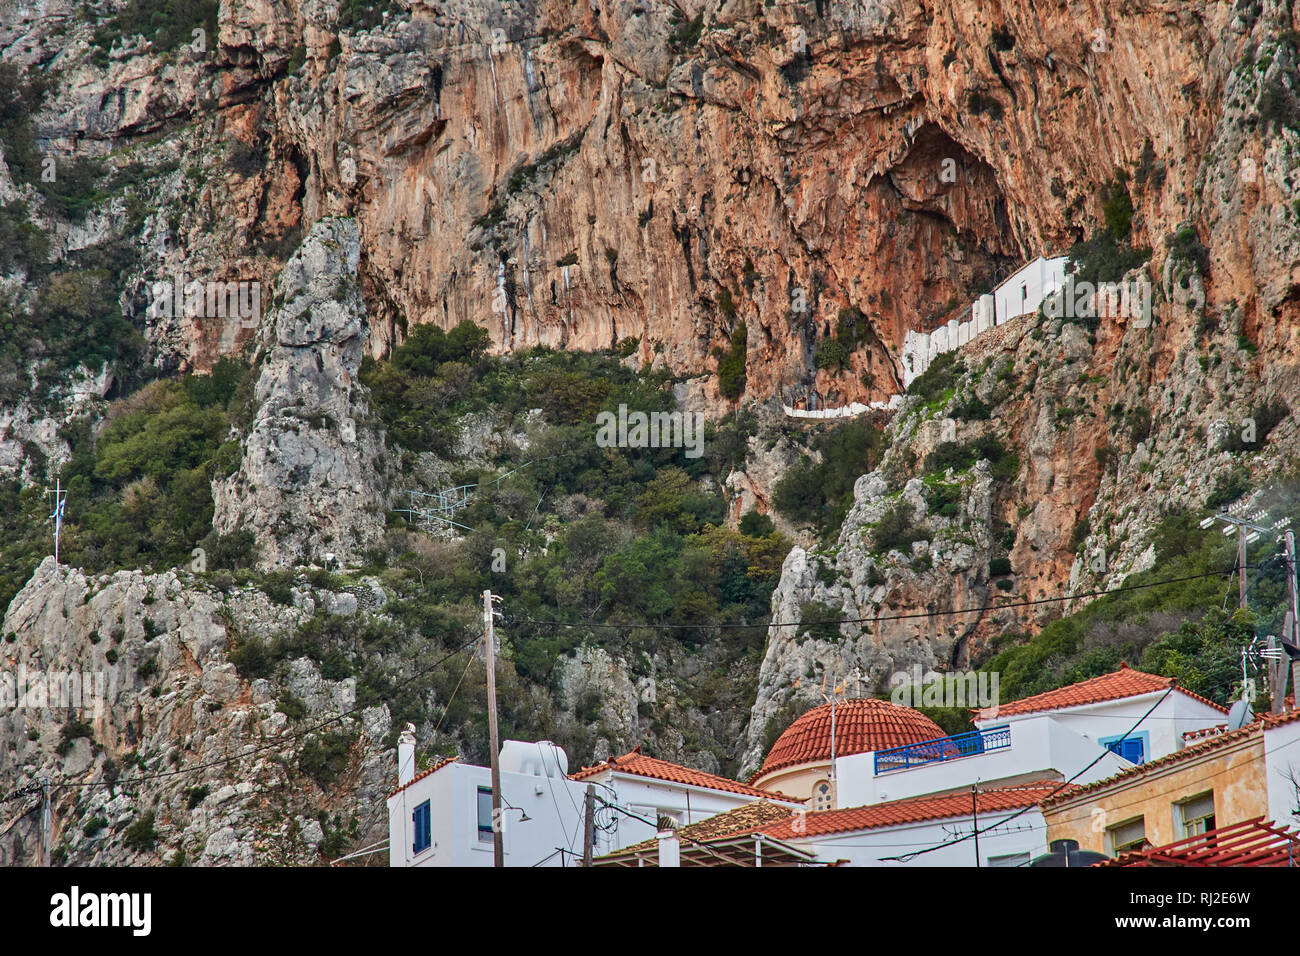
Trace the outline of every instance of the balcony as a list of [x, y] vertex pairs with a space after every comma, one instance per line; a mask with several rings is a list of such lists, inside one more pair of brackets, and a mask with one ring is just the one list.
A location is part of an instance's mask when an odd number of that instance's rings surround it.
[[881, 751], [875, 753], [875, 775], [938, 762], [978, 755], [990, 751], [1009, 748], [1012, 742], [1009, 725], [1002, 726], [945, 737]]

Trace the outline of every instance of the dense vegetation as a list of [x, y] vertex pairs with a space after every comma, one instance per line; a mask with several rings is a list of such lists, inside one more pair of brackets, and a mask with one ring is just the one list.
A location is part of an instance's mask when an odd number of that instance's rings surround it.
[[[362, 702], [389, 702], [396, 722], [441, 718], [443, 746], [487, 750], [478, 707], [430, 708], [451, 696], [460, 675], [446, 668], [404, 684], [420, 665], [461, 645], [476, 632], [481, 592], [487, 587], [504, 596], [509, 615], [500, 630], [512, 672], [503, 678], [503, 733], [562, 737], [575, 753], [585, 753], [599, 728], [598, 701], [587, 701], [588, 737], [574, 739], [552, 726], [556, 711], [529, 703], [531, 688], [551, 688], [557, 658], [587, 642], [622, 653], [647, 675], [683, 654], [701, 657], [697, 693], [709, 706], [743, 710], [753, 692], [770, 598], [789, 545], [762, 516], [748, 514], [739, 532], [725, 528], [720, 479], [738, 464], [755, 423], [740, 415], [706, 431], [702, 456], [688, 457], [684, 448], [599, 448], [595, 415], [604, 410], [668, 411], [673, 403], [665, 376], [627, 370], [615, 355], [557, 352], [542, 348], [506, 357], [487, 357], [484, 331], [465, 323], [448, 333], [423, 325], [384, 363], [366, 361], [362, 373], [398, 458], [410, 467], [428, 453], [451, 465], [453, 483], [478, 483], [479, 489], [456, 520], [472, 529], [457, 541], [413, 529], [395, 515], [387, 537], [356, 574], [255, 572], [252, 535], [213, 536], [211, 480], [236, 466], [238, 449], [228, 438], [232, 422], [246, 422], [251, 371], [235, 362], [220, 361], [211, 373], [155, 382], [112, 404], [98, 428], [81, 419], [64, 429], [74, 454], [59, 476], [70, 493], [61, 554], [65, 562], [92, 570], [189, 566], [193, 547], [206, 550], [208, 582], [222, 589], [253, 583], [274, 600], [289, 604], [292, 586], [347, 588], [362, 576], [379, 575], [393, 596], [384, 616], [357, 621], [320, 614], [297, 631], [266, 639], [234, 632], [233, 660], [246, 677], [275, 675], [294, 657], [309, 655], [328, 678], [356, 677]], [[41, 488], [0, 485], [0, 526], [12, 544], [0, 559], [0, 602], [6, 605], [50, 546], [49, 505]], [[500, 441], [474, 466], [452, 451], [468, 424], [487, 418]], [[324, 780], [338, 761], [338, 741], [322, 743], [307, 760], [312, 775]], [[281, 709], [300, 717], [302, 706], [287, 698]], [[474, 675], [460, 693], [475, 701]], [[668, 718], [647, 704], [651, 720]]]
[[[0, 207], [0, 274], [24, 274], [27, 281], [0, 295], [0, 401], [15, 402], [26, 397], [39, 403], [46, 400], [50, 387], [80, 365], [98, 373], [107, 363], [122, 391], [139, 385], [139, 367], [144, 345], [139, 333], [123, 314], [121, 302], [140, 260], [134, 237], [143, 227], [146, 207], [143, 195], [149, 179], [166, 172], [165, 168], [147, 172], [138, 164], [127, 164], [111, 172], [92, 159], [47, 156], [38, 150], [31, 117], [42, 108], [51, 84], [48, 76], [38, 71], [21, 72], [12, 64], [0, 64], [0, 87], [13, 94], [0, 105], [0, 142], [16, 184], [34, 189], [33, 202], [18, 200]], [[114, 235], [51, 264], [48, 236], [51, 220], [77, 220], [98, 203], [116, 193], [124, 196], [125, 212]], [[29, 380], [34, 371], [38, 387], [33, 391]]]
[[[86, 417], [73, 421], [62, 430], [73, 455], [59, 475], [69, 495], [60, 556], [67, 563], [95, 571], [131, 568], [161, 569], [190, 563], [193, 548], [204, 547], [215, 568], [248, 562], [252, 542], [245, 533], [222, 541], [211, 533], [212, 512], [211, 480], [217, 469], [230, 466], [235, 448], [224, 441], [229, 430], [228, 411], [248, 370], [234, 361], [220, 361], [211, 374], [155, 382], [110, 406], [104, 422], [95, 431]], [[46, 519], [52, 502], [40, 487], [0, 483], [0, 522], [9, 543], [0, 557], [0, 605], [5, 607], [49, 547], [51, 530]]]
[[885, 448], [884, 434], [868, 419], [859, 417], [817, 432], [810, 443], [818, 458], [805, 454], [776, 484], [773, 496], [774, 507], [790, 521], [816, 527], [825, 538], [834, 538], [853, 503], [853, 488], [857, 479], [875, 468]]
[[[434, 540], [395, 524], [386, 545], [370, 558], [389, 586], [407, 596], [400, 612], [416, 620], [473, 619], [480, 592], [490, 586], [510, 610], [502, 633], [519, 679], [548, 687], [557, 657], [587, 641], [626, 655], [640, 667], [665, 654], [700, 653], [708, 663], [700, 693], [716, 695], [718, 706], [744, 706], [752, 681], [736, 681], [731, 669], [741, 665], [752, 678], [763, 646], [767, 610], [788, 544], [755, 515], [737, 532], [724, 527], [720, 479], [737, 464], [754, 423], [739, 416], [708, 430], [702, 456], [687, 457], [683, 448], [599, 448], [595, 415], [604, 410], [670, 411], [673, 405], [665, 376], [626, 369], [614, 354], [557, 352], [543, 348], [501, 358], [484, 357], [482, 331], [466, 323], [448, 333], [419, 329], [385, 364], [367, 363], [362, 372], [398, 451], [408, 456], [425, 451], [446, 457], [468, 416], [490, 413], [497, 435], [526, 434], [527, 452], [508, 440], [498, 449], [491, 471], [453, 470], [453, 481], [479, 483], [481, 489], [457, 520], [474, 529], [457, 542]], [[481, 739], [468, 713], [458, 729], [462, 739]], [[522, 712], [506, 720], [535, 721], [538, 715]], [[632, 624], [693, 626], [670, 631]]]
[[[1252, 546], [1249, 561], [1260, 568], [1248, 570], [1250, 610], [1234, 612], [1238, 588], [1235, 577], [1220, 574], [1103, 596], [1075, 613], [1052, 622], [1023, 644], [1021, 634], [1005, 633], [981, 668], [1000, 673], [1002, 699], [1012, 700], [1106, 673], [1124, 662], [1147, 671], [1178, 677], [1183, 687], [1224, 704], [1240, 693], [1240, 651], [1254, 635], [1278, 634], [1285, 600], [1285, 567], [1278, 557], [1278, 544], [1262, 541]], [[1184, 512], [1167, 516], [1155, 533], [1156, 568], [1127, 578], [1126, 587], [1232, 569], [1236, 542], [1221, 535], [1218, 528], [1199, 529], [1196, 513]], [[1300, 509], [1278, 509], [1276, 514], [1300, 519]]]

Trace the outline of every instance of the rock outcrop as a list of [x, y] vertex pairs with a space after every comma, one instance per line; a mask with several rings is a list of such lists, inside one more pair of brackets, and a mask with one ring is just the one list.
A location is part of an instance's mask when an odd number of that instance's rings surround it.
[[249, 528], [256, 534], [262, 564], [275, 567], [323, 560], [328, 553], [343, 563], [356, 556], [359, 548], [382, 534], [385, 518], [388, 463], [382, 428], [371, 415], [367, 389], [356, 380], [367, 335], [365, 306], [355, 278], [360, 250], [356, 224], [351, 220], [330, 218], [319, 221], [276, 280], [274, 299], [276, 311], [266, 324], [258, 359], [261, 363], [255, 394], [258, 410], [242, 447], [242, 460], [235, 474], [214, 481], [214, 528], [221, 534]]
[[[317, 862], [325, 825], [353, 836], [383, 837], [387, 823], [374, 813], [391, 784], [395, 761], [383, 741], [390, 728], [387, 707], [356, 709], [356, 678], [328, 682], [306, 657], [293, 661], [285, 684], [240, 675], [229, 654], [240, 635], [266, 637], [295, 628], [309, 615], [297, 608], [278, 605], [254, 589], [223, 593], [186, 575], [124, 572], [92, 578], [47, 558], [4, 616], [0, 655], [0, 699], [0, 743], [5, 791], [48, 778], [54, 786], [52, 848], [65, 864], [283, 864]], [[6, 803], [0, 821], [0, 866], [37, 863], [40, 824], [30, 799]], [[293, 709], [295, 717], [348, 740], [339, 760], [338, 777], [326, 786], [311, 779], [313, 738], [284, 712]], [[355, 833], [330, 815], [340, 806], [368, 808]]]

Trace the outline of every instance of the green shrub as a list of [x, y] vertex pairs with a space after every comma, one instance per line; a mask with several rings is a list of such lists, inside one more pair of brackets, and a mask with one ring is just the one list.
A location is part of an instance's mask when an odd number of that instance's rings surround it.
[[836, 622], [842, 618], [842, 613], [839, 609], [818, 601], [811, 601], [800, 605], [800, 623], [796, 633], [798, 638], [811, 638], [833, 642], [839, 640], [841, 636], [839, 626]]
[[893, 505], [882, 517], [872, 531], [872, 544], [875, 551], [883, 553], [893, 550], [908, 553], [913, 542], [927, 539], [929, 532], [923, 525], [917, 525], [913, 520], [911, 507], [904, 501], [900, 500]]
[[123, 846], [138, 851], [153, 849], [160, 835], [155, 828], [155, 815], [153, 811], [148, 811], [126, 829], [123, 836]]
[[60, 729], [60, 742], [56, 749], [56, 753], [61, 756], [65, 756], [72, 748], [75, 740], [81, 738], [88, 738], [94, 744], [93, 728], [88, 722], [77, 718], [69, 718]]
[[928, 487], [925, 494], [929, 510], [942, 517], [953, 518], [959, 516], [963, 493], [961, 485], [940, 482]]
[[914, 379], [907, 390], [907, 394], [916, 396], [924, 403], [929, 404], [938, 400], [955, 387], [965, 370], [962, 360], [956, 351], [950, 351], [937, 356], [925, 371]]
[[298, 763], [299, 770], [311, 778], [324, 789], [329, 789], [342, 771], [346, 768], [354, 738], [344, 731], [335, 733], [315, 735], [307, 740], [300, 753]]
[[737, 400], [746, 388], [747, 331], [744, 321], [737, 324], [730, 338], [730, 348], [726, 350], [717, 349], [719, 390], [723, 397], [733, 401]]
[[843, 371], [849, 365], [849, 351], [840, 341], [834, 338], [824, 338], [818, 343], [815, 360], [815, 368], [836, 371]]
[[928, 474], [942, 473], [949, 469], [958, 472], [968, 469], [981, 460], [987, 460], [991, 463], [994, 476], [1000, 478], [1014, 477], [1019, 467], [1019, 458], [1008, 451], [994, 436], [983, 436], [965, 443], [949, 441], [940, 442], [923, 461], [923, 471]]
[[1211, 493], [1207, 497], [1206, 506], [1213, 509], [1221, 508], [1241, 498], [1251, 490], [1251, 476], [1248, 469], [1241, 465], [1235, 466], [1219, 479]]
[[738, 527], [742, 534], [753, 537], [762, 537], [774, 533], [775, 527], [771, 517], [753, 510], [749, 510], [742, 515]]
[[220, 0], [132, 0], [115, 15], [95, 31], [94, 42], [103, 52], [102, 63], [107, 61], [106, 53], [118, 38], [140, 35], [151, 41], [155, 52], [166, 52], [193, 41], [192, 31], [197, 28], [205, 29], [207, 50], [213, 49], [217, 41], [217, 18]]
[[776, 510], [793, 522], [818, 526], [825, 537], [836, 533], [853, 502], [853, 488], [858, 478], [874, 469], [884, 451], [884, 434], [864, 419], [854, 419], [836, 426], [819, 436], [814, 445], [823, 458], [819, 464], [806, 456], [788, 470], [775, 486], [772, 501]]

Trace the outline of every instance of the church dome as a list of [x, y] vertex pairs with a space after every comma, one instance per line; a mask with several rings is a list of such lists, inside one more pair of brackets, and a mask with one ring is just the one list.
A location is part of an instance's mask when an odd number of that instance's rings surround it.
[[[937, 724], [917, 710], [874, 698], [859, 698], [835, 703], [835, 757], [897, 747], [948, 736]], [[829, 762], [831, 757], [831, 704], [821, 704], [804, 713], [785, 730], [773, 745], [755, 779], [787, 767], [822, 761]]]

